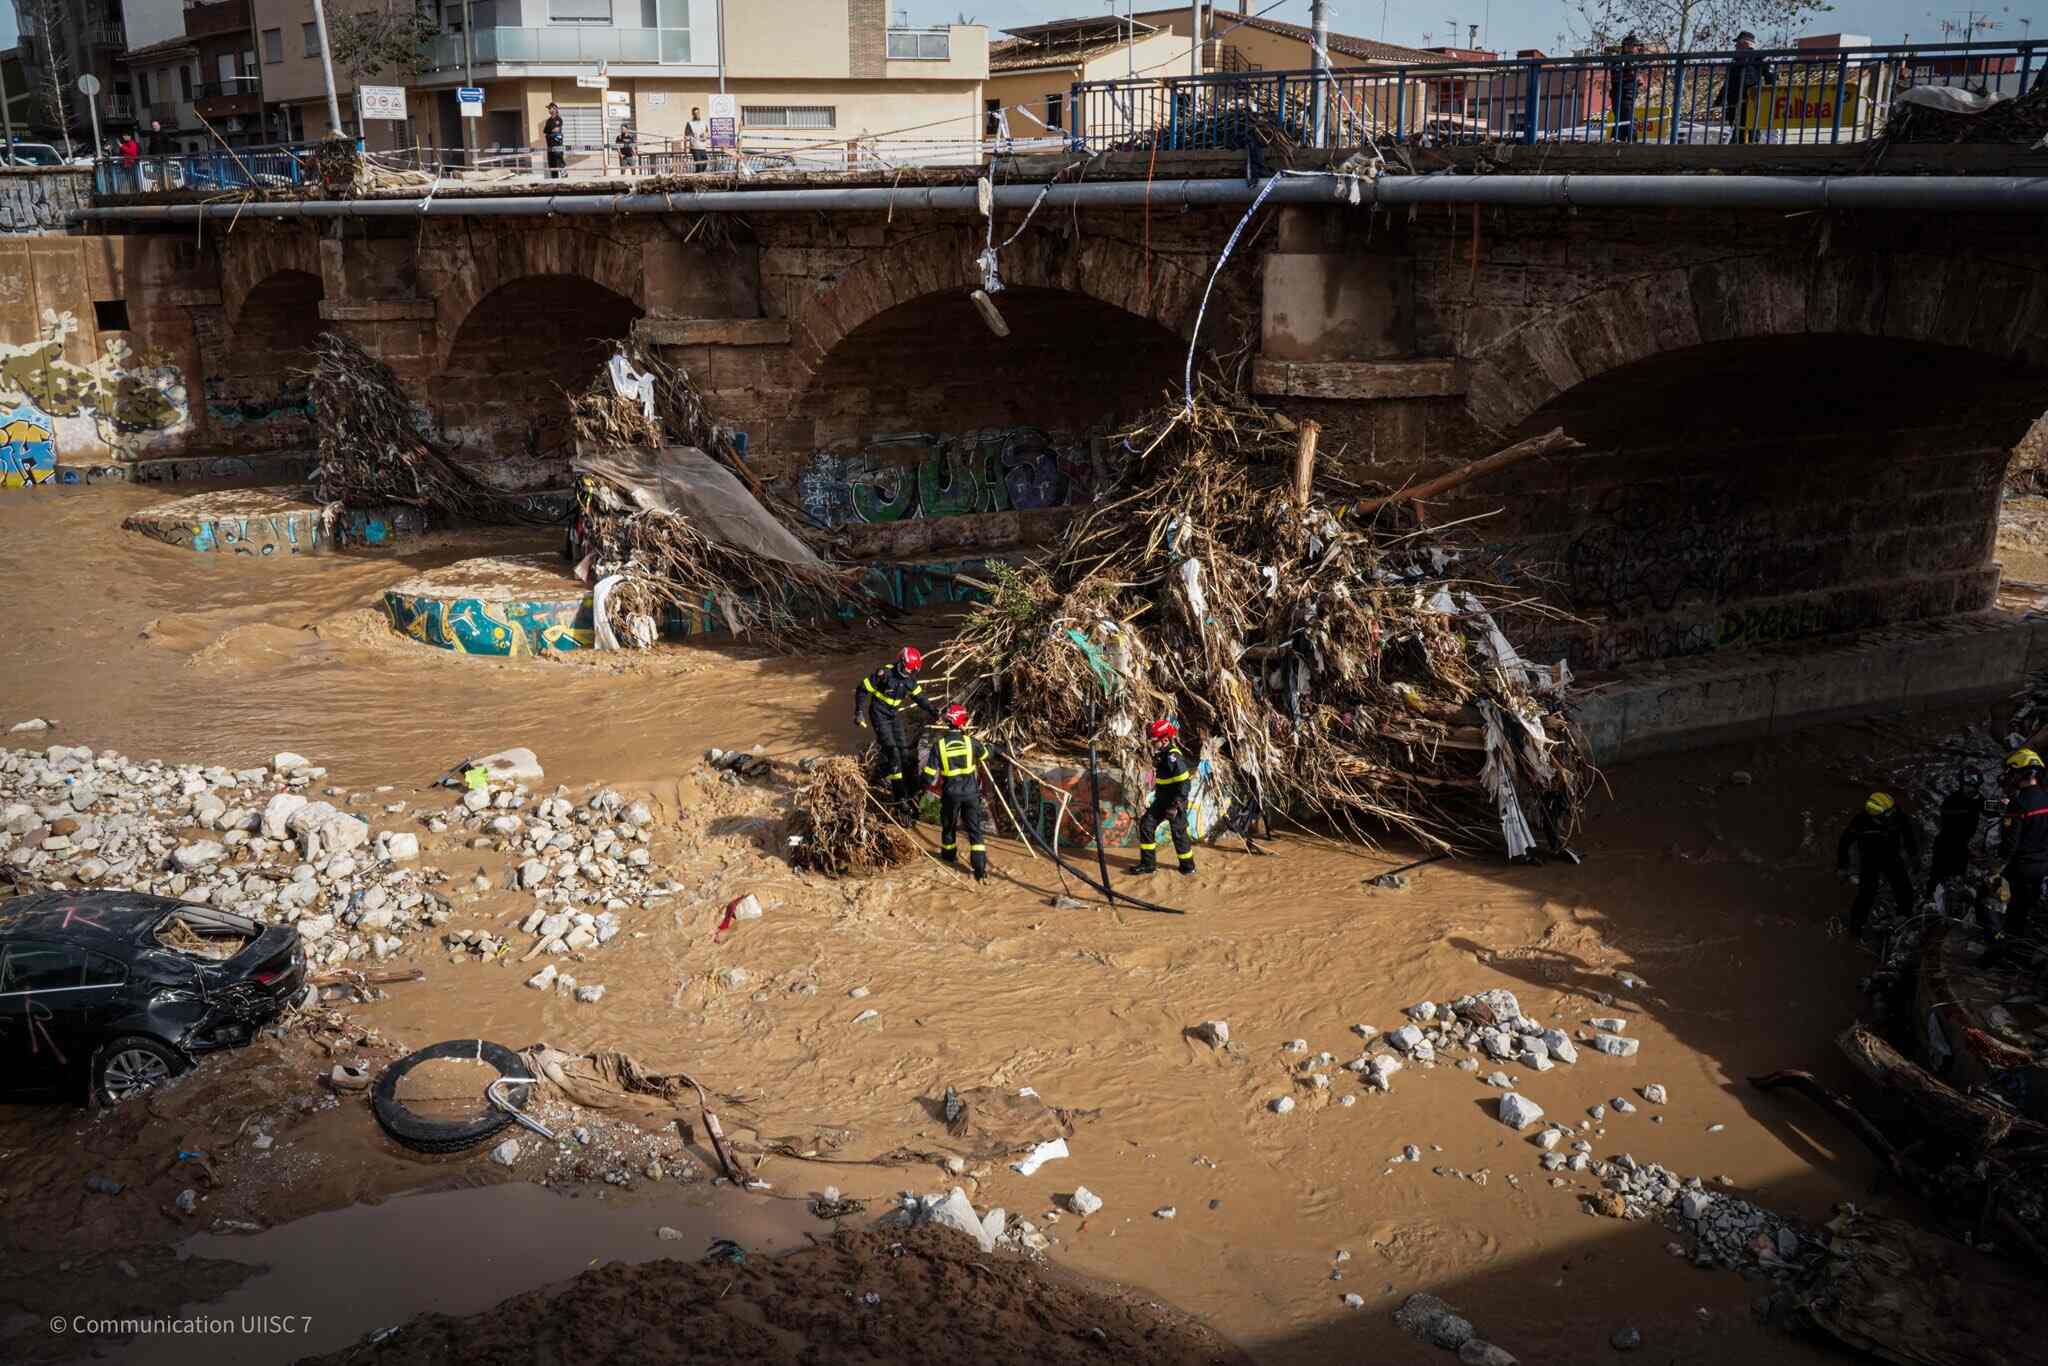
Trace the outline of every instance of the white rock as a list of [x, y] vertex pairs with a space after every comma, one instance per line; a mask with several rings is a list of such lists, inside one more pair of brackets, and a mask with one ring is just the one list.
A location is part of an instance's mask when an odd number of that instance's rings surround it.
[[460, 801], [464, 808], [472, 812], [478, 812], [487, 808], [491, 800], [489, 792], [484, 789], [479, 788], [467, 790]]
[[538, 859], [528, 859], [521, 866], [519, 872], [520, 884], [523, 888], [531, 889], [541, 884], [548, 876], [548, 866]]
[[850, 1023], [858, 1025], [879, 1018], [879, 1011], [872, 1009], [864, 1009]]
[[492, 781], [511, 783], [537, 781], [546, 775], [533, 751], [525, 748], [511, 748], [474, 760], [468, 767], [485, 767]]
[[1412, 1021], [1421, 1022], [1433, 1021], [1438, 1013], [1436, 1003], [1425, 1001], [1406, 1008], [1403, 1013]]
[[1578, 1060], [1578, 1051], [1567, 1033], [1561, 1029], [1551, 1028], [1545, 1030], [1541, 1037], [1553, 1060], [1575, 1065]]
[[1643, 1099], [1649, 1104], [1658, 1105], [1663, 1105], [1667, 1103], [1667, 1094], [1666, 1089], [1663, 1085], [1654, 1083], [1645, 1086], [1642, 1090]]
[[636, 828], [645, 827], [653, 823], [654, 817], [649, 805], [643, 801], [636, 801], [626, 808], [622, 818], [628, 824]]
[[992, 1247], [1003, 1236], [1007, 1226], [1007, 1213], [1002, 1207], [996, 1207], [982, 1217], [982, 1228], [986, 1239], [985, 1246]]
[[1390, 1045], [1404, 1052], [1413, 1052], [1425, 1042], [1424, 1032], [1415, 1024], [1408, 1024], [1397, 1029], [1387, 1036]]
[[1173, 1206], [1165, 1206], [1153, 1211], [1155, 1219], [1171, 1220], [1177, 1217], [1177, 1208]]
[[1625, 1019], [1614, 1017], [1595, 1017], [1588, 1022], [1597, 1030], [1618, 1034], [1627, 1032], [1627, 1023]]
[[1071, 1194], [1068, 1202], [1071, 1209], [1084, 1217], [1091, 1216], [1103, 1207], [1103, 1200], [1083, 1186], [1079, 1186]]
[[287, 751], [276, 753], [271, 762], [272, 770], [280, 775], [289, 774], [298, 770], [312, 767], [311, 761], [303, 756], [293, 752]]
[[1591, 1044], [1596, 1050], [1609, 1055], [1627, 1057], [1636, 1055], [1640, 1047], [1640, 1039], [1602, 1032], [1595, 1035]]
[[557, 967], [549, 963], [533, 976], [527, 979], [526, 985], [539, 990], [547, 990], [553, 986], [559, 973]]
[[751, 893], [738, 899], [733, 908], [734, 919], [742, 921], [762, 919], [763, 910], [757, 898]]
[[1377, 1054], [1371, 1060], [1370, 1067], [1375, 1076], [1383, 1080], [1402, 1069], [1403, 1065], [1400, 1060], [1389, 1054]]
[[727, 990], [739, 990], [748, 984], [749, 976], [744, 967], [733, 966], [721, 970], [717, 975], [718, 985]]
[[508, 1168], [515, 1164], [520, 1154], [521, 1146], [517, 1139], [506, 1139], [491, 1150], [492, 1160]]
[[410, 832], [397, 832], [389, 835], [386, 846], [386, 857], [395, 862], [413, 861], [419, 857], [420, 849], [418, 836]]
[[929, 1222], [961, 1232], [974, 1239], [984, 1253], [994, 1250], [994, 1240], [985, 1227], [981, 1218], [975, 1214], [972, 1204], [961, 1188], [955, 1186], [944, 1199], [926, 1207], [925, 1216]]
[[172, 859], [179, 868], [188, 872], [216, 863], [226, 855], [225, 847], [215, 841], [200, 841], [193, 844], [182, 846], [173, 852]]
[[1193, 1035], [1214, 1047], [1221, 1047], [1228, 1044], [1230, 1037], [1230, 1028], [1227, 1022], [1221, 1019], [1205, 1021], [1193, 1028]]
[[580, 985], [575, 992], [575, 998], [579, 1003], [592, 1004], [600, 1002], [605, 994], [606, 989], [602, 984]]
[[1501, 1097], [1499, 1103], [1499, 1117], [1502, 1123], [1519, 1130], [1542, 1119], [1544, 1114], [1540, 1106], [1515, 1092], [1508, 1092]]
[[1291, 1096], [1282, 1096], [1270, 1101], [1270, 1107], [1273, 1112], [1280, 1115], [1290, 1114], [1296, 1107], [1296, 1103]]
[[1681, 1196], [1681, 1215], [1689, 1221], [1696, 1221], [1703, 1217], [1711, 1208], [1714, 1198], [1710, 1193], [1687, 1191]]
[[1547, 1049], [1534, 1049], [1524, 1052], [1521, 1059], [1523, 1063], [1538, 1072], [1544, 1072], [1550, 1070], [1555, 1066]]
[[54, 723], [38, 718], [16, 723], [11, 728], [11, 733], [20, 733], [39, 732], [49, 729]]

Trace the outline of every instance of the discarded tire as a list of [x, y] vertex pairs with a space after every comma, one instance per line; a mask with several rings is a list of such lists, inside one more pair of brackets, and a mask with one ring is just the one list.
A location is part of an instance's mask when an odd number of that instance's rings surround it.
[[[429, 1119], [410, 1110], [396, 1095], [398, 1085], [412, 1069], [424, 1062], [446, 1059], [479, 1059], [507, 1079], [530, 1079], [531, 1073], [518, 1054], [499, 1044], [481, 1040], [465, 1039], [444, 1041], [412, 1053], [388, 1067], [377, 1080], [370, 1100], [379, 1125], [396, 1141], [419, 1152], [454, 1153], [478, 1144], [512, 1125], [514, 1116], [490, 1103], [485, 1094], [490, 1083], [479, 1089], [477, 1114], [457, 1120]], [[506, 1099], [514, 1108], [524, 1109], [530, 1087], [507, 1088]]]

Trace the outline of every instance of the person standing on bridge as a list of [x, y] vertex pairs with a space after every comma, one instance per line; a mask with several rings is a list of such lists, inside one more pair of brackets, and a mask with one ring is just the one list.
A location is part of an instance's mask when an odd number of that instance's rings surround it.
[[547, 114], [541, 129], [549, 178], [561, 178], [566, 172], [566, 151], [564, 125], [559, 106], [551, 100], [546, 106]]
[[957, 864], [957, 835], [963, 827], [969, 841], [970, 868], [977, 883], [986, 879], [988, 868], [985, 840], [988, 821], [980, 790], [980, 774], [987, 761], [987, 750], [966, 731], [970, 716], [964, 706], [953, 703], [943, 714], [948, 729], [938, 737], [923, 772], [941, 783], [941, 857], [948, 865]]
[[1908, 914], [1915, 905], [1908, 865], [1919, 861], [1918, 834], [1888, 793], [1873, 792], [1843, 832], [1838, 843], [1838, 871], [1848, 872], [1852, 847], [1856, 851], [1858, 892], [1850, 913], [1849, 928], [1852, 935], [1861, 935], [1880, 890], [1880, 880], [1890, 883], [1900, 916]]
[[855, 694], [854, 717], [858, 726], [872, 729], [893, 804], [910, 806], [914, 813], [917, 784], [908, 774], [915, 757], [903, 711], [914, 703], [929, 719], [939, 719], [939, 711], [925, 698], [915, 675], [923, 668], [923, 655], [916, 647], [905, 646], [896, 660], [863, 678]]
[[709, 159], [709, 135], [708, 126], [701, 113], [700, 107], [693, 106], [685, 126], [685, 149], [690, 159], [692, 172], [701, 174], [707, 170]]
[[1178, 728], [1173, 721], [1159, 718], [1148, 726], [1147, 734], [1155, 749], [1155, 785], [1153, 798], [1140, 824], [1139, 839], [1140, 858], [1134, 874], [1143, 875], [1157, 873], [1156, 850], [1158, 827], [1163, 823], [1168, 825], [1181, 873], [1192, 876], [1196, 868], [1187, 817], [1187, 805], [1193, 773], [1177, 742]]
[[1731, 140], [1736, 143], [1746, 143], [1762, 140], [1762, 128], [1751, 129], [1752, 120], [1761, 125], [1766, 120], [1755, 112], [1761, 108], [1765, 87], [1776, 84], [1776, 73], [1756, 51], [1756, 34], [1744, 29], [1735, 39], [1736, 56], [1729, 66], [1722, 95], [1724, 115], [1731, 130]]
[[2016, 953], [2031, 954], [2036, 950], [2029, 939], [2034, 914], [2042, 898], [2044, 880], [2048, 880], [2048, 787], [2043, 787], [2043, 759], [2029, 747], [2010, 754], [2005, 763], [2009, 779], [2016, 785], [2002, 817], [2000, 851], [2005, 861], [2004, 875], [2011, 893], [2002, 927], [1979, 965], [1993, 967]]
[[1636, 101], [1641, 81], [1641, 72], [1638, 60], [1643, 51], [1643, 43], [1633, 30], [1624, 36], [1607, 67], [1610, 103], [1613, 120], [1613, 141], [1630, 142], [1635, 140]]

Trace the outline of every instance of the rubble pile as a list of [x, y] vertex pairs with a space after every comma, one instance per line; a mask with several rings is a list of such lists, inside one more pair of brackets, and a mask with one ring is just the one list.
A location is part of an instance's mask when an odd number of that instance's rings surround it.
[[1368, 524], [1311, 491], [1311, 449], [1291, 419], [1239, 397], [1211, 394], [1161, 412], [1122, 437], [1132, 456], [1121, 484], [1027, 568], [1002, 575], [993, 597], [942, 652], [946, 672], [992, 739], [1017, 755], [1072, 755], [1099, 739], [1128, 770], [1150, 765], [1143, 727], [1155, 716], [1175, 717], [1230, 799], [1270, 812], [1330, 820], [1360, 836], [1390, 829], [1440, 850], [1504, 841], [1511, 856], [1531, 852], [1539, 828], [1553, 846], [1570, 838], [1595, 773], [1564, 710], [1570, 671], [1523, 660], [1494, 616], [1507, 597], [1499, 571], [1384, 509]]
[[80, 746], [55, 745], [42, 750], [0, 750], [0, 859], [36, 885], [129, 888], [231, 911], [267, 924], [295, 924], [315, 965], [391, 956], [409, 936], [445, 922], [452, 915], [443, 872], [419, 865], [419, 836], [408, 831], [373, 831], [369, 822], [343, 808], [370, 798], [329, 787], [325, 795], [345, 798], [343, 807], [304, 795], [326, 772], [297, 754], [281, 753], [267, 766], [241, 769], [137, 760]]

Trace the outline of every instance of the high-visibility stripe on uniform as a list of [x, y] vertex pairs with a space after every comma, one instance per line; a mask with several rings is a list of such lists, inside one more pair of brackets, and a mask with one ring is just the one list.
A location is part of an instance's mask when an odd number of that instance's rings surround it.
[[1155, 779], [1155, 786], [1162, 786], [1171, 784], [1187, 782], [1191, 775], [1186, 772], [1172, 777], [1161, 777]]
[[[975, 747], [971, 739], [956, 741], [941, 739], [937, 746], [940, 776], [951, 778], [973, 775], [976, 765]], [[955, 760], [965, 760], [965, 767], [955, 767]]]
[[986, 852], [986, 844], [974, 843], [970, 845], [970, 852]]
[[941, 851], [949, 853], [957, 851], [957, 842], [949, 842], [941, 845]]
[[1140, 842], [1139, 847], [1141, 851], [1154, 851], [1157, 847], [1156, 842]]
[[1191, 862], [1195, 856], [1192, 852], [1182, 852], [1177, 855], [1180, 860], [1184, 862]]

